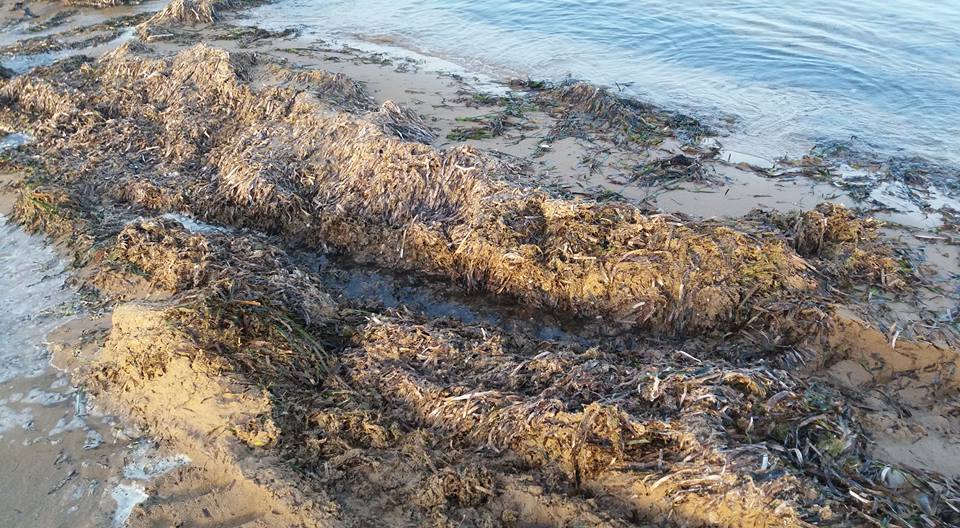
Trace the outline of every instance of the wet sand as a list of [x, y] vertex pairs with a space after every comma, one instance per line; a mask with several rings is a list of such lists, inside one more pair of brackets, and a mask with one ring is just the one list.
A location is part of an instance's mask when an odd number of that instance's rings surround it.
[[75, 292], [63, 284], [67, 274], [64, 260], [40, 237], [27, 235], [0, 215], [1, 287], [4, 292], [0, 321], [4, 339], [0, 349], [0, 451], [0, 478], [4, 483], [0, 501], [5, 523], [11, 526], [87, 527], [122, 526], [141, 497], [142, 487], [137, 481], [147, 481], [155, 475], [152, 471], [132, 479], [128, 476], [130, 468], [160, 460], [159, 452], [150, 440], [123, 422], [98, 410], [83, 388], [73, 385], [68, 374], [54, 368], [48, 342], [66, 341], [77, 347], [96, 335], [97, 324], [77, 321], [79, 300]]

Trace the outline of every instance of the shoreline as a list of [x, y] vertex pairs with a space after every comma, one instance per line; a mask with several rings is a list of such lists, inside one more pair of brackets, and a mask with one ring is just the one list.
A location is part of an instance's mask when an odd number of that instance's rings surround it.
[[[956, 417], [956, 330], [930, 322], [956, 305], [957, 245], [952, 236], [883, 225], [843, 206], [817, 204], [836, 197], [832, 186], [803, 177], [816, 163], [791, 168], [793, 181], [771, 181], [754, 168], [723, 161], [707, 147], [679, 139], [672, 116], [588, 85], [525, 83], [499, 95], [479, 91], [461, 78], [423, 71], [414, 62], [300, 42], [291, 36], [232, 26], [221, 14], [217, 23], [195, 27], [173, 17], [140, 27], [146, 42], [133, 41], [95, 62], [64, 62], [0, 83], [0, 123], [32, 134], [37, 142], [6, 152], [3, 171], [18, 171], [16, 217], [27, 229], [44, 233], [75, 256], [73, 277], [113, 319], [101, 342], [76, 357], [70, 371], [101, 399], [195, 461], [146, 489], [154, 498], [137, 507], [129, 525], [242, 518], [258, 526], [362, 524], [377, 519], [401, 525], [628, 525], [642, 521], [683, 525], [790, 525], [893, 521], [916, 515], [952, 523]], [[242, 483], [228, 493], [234, 509], [256, 498], [272, 507], [242, 513], [210, 506], [229, 479]], [[180, 487], [212, 482], [196, 508], [163, 499]], [[105, 108], [125, 134], [99, 124]], [[877, 509], [862, 508], [864, 493], [879, 499]], [[798, 192], [811, 201], [794, 211]], [[88, 132], [62, 136], [60, 126]]]
[[[959, 168], [942, 161], [931, 160], [909, 155], [887, 155], [878, 151], [860, 150], [851, 142], [830, 140], [821, 144], [813, 142], [807, 151], [792, 158], [782, 153], [773, 158], [760, 157], [752, 153], [728, 149], [722, 146], [723, 134], [731, 134], [731, 129], [717, 133], [705, 127], [705, 137], [697, 142], [700, 149], [717, 149], [716, 158], [733, 166], [747, 168], [762, 178], [790, 177], [791, 173], [811, 174], [820, 173], [816, 179], [836, 188], [836, 192], [853, 192], [860, 196], [841, 203], [860, 206], [872, 214], [889, 222], [923, 230], [936, 230], [946, 226], [947, 219], [936, 212], [946, 206], [948, 215], [955, 211], [960, 212], [960, 190], [944, 186], [951, 175], [958, 174]], [[493, 95], [504, 95], [520, 77], [493, 69], [485, 73], [474, 71], [447, 58], [430, 55], [413, 47], [405, 47], [400, 43], [382, 42], [378, 39], [366, 40], [359, 34], [352, 39], [332, 40], [344, 49], [349, 49], [376, 56], [382, 55], [401, 61], [412, 59], [426, 66], [426, 72], [470, 78], [473, 89]], [[900, 177], [891, 174], [892, 166], [912, 163], [915, 172], [941, 174], [937, 179], [928, 182], [926, 188], [904, 185]], [[715, 121], [674, 108], [653, 106], [642, 98], [624, 94], [625, 98], [693, 122]], [[563, 80], [534, 78], [527, 75], [527, 79], [556, 85], [565, 82], [591, 82], [571, 76]], [[741, 216], [749, 210], [736, 210], [728, 216]], [[746, 177], [738, 176], [733, 181], [743, 181]], [[825, 185], [823, 195], [830, 194]], [[804, 204], [793, 204], [803, 209]], [[709, 217], [698, 212], [698, 216]]]
[[[19, 526], [68, 526], [81, 527], [123, 526], [143, 492], [143, 484], [173, 468], [143, 469], [139, 474], [130, 475], [131, 468], [165, 460], [156, 445], [141, 432], [100, 409], [87, 395], [83, 385], [72, 384], [69, 371], [54, 365], [54, 357], [86, 345], [96, 333], [97, 322], [80, 319], [75, 313], [83, 301], [64, 281], [66, 263], [39, 237], [23, 234], [0, 213], [5, 280], [4, 314], [0, 319], [6, 340], [0, 348], [0, 442], [0, 477], [8, 484], [0, 499], [6, 521]], [[47, 343], [65, 341], [71, 348], [56, 352]]]
[[[690, 6], [661, 11], [653, 20], [647, 13], [663, 7], [655, 4], [635, 15], [609, 4], [590, 4], [562, 19], [556, 3], [542, 3], [543, 17], [539, 24], [529, 5], [472, 6], [468, 3], [436, 4], [382, 3], [366, 17], [363, 7], [341, 2], [315, 4], [309, 0], [293, 1], [253, 10], [263, 28], [278, 30], [292, 25], [325, 40], [330, 34], [343, 41], [385, 40], [425, 55], [445, 57], [480, 71], [501, 71], [500, 78], [526, 77], [557, 82], [572, 78], [606, 86], [624, 95], [697, 116], [721, 131], [730, 128], [734, 136], [724, 141], [729, 147], [773, 159], [785, 156], [803, 158], [814, 146], [846, 139], [847, 147], [869, 152], [871, 144], [883, 146], [881, 159], [918, 155], [942, 162], [952, 159], [954, 167], [960, 162], [949, 147], [949, 123], [941, 123], [938, 134], [918, 112], [899, 112], [887, 105], [870, 104], [884, 98], [875, 85], [851, 88], [850, 95], [819, 81], [819, 57], [826, 62], [839, 58], [826, 52], [823, 58], [800, 45], [795, 51], [817, 65], [808, 65], [817, 79], [805, 84], [803, 76], [783, 78], [779, 60], [773, 60], [765, 70], [743, 55], [747, 50], [722, 48], [728, 36], [716, 26], [730, 22], [724, 15], [760, 16], [750, 4], [717, 13], [707, 5], [702, 11], [715, 15], [711, 24]], [[629, 30], [603, 34], [599, 10], [617, 10], [624, 20], [649, 21], [635, 37]], [[815, 36], [794, 33], [788, 30], [782, 37], [825, 44]], [[835, 30], [824, 32], [823, 39], [841, 38], [844, 28], [841, 20]], [[715, 36], [719, 57], [704, 56], [711, 43], [707, 35]], [[953, 75], [941, 75], [944, 93], [955, 87]], [[754, 35], [750, 27], [736, 27], [744, 32], [742, 44], [749, 46]], [[861, 72], [867, 85], [877, 82], [878, 71]], [[804, 67], [778, 54], [774, 57], [803, 71]], [[777, 38], [770, 38], [771, 53], [792, 51], [777, 48]], [[569, 26], [572, 19], [587, 23], [579, 31]], [[656, 30], [678, 29], [672, 40]], [[762, 80], [741, 77], [746, 67]], [[789, 15], [792, 10], [776, 8], [769, 12]], [[842, 69], [835, 82], [849, 82]], [[702, 29], [703, 35], [692, 35], [683, 30]], [[766, 70], [776, 76], [775, 80], [764, 76]], [[815, 119], [809, 117], [822, 111], [825, 115]], [[871, 126], [881, 120], [889, 126]], [[522, 21], [526, 27], [510, 25]], [[760, 55], [764, 50], [749, 49]], [[899, 130], [904, 137], [893, 137]], [[774, 100], [783, 104], [765, 104]]]
[[[723, 136], [733, 131], [727, 130], [716, 133], [704, 126], [705, 134], [698, 146], [703, 150], [717, 149], [716, 159], [737, 167], [746, 168], [762, 179], [792, 178], [795, 174], [816, 175], [815, 181], [824, 182], [823, 195], [829, 194], [829, 185], [839, 192], [855, 194], [859, 196], [841, 204], [862, 206], [868, 212], [891, 223], [927, 230], [937, 230], [951, 222], [955, 211], [960, 211], [960, 190], [946, 187], [951, 175], [957, 174], [960, 169], [943, 161], [929, 160], [908, 154], [891, 155], [857, 146], [852, 142], [831, 140], [821, 143], [812, 143], [808, 150], [793, 157], [781, 153], [771, 158], [757, 156], [753, 153], [727, 149], [722, 144]], [[476, 91], [493, 96], [509, 95], [512, 85], [522, 79], [559, 85], [565, 82], [591, 82], [577, 77], [567, 77], [562, 80], [524, 76], [507, 69], [472, 70], [450, 58], [430, 54], [409, 42], [396, 42], [387, 37], [366, 39], [361, 35], [329, 38], [316, 31], [315, 36], [329, 49], [340, 49], [402, 63], [413, 62], [419, 71], [469, 79], [469, 86]], [[705, 123], [718, 120], [708, 116], [688, 114], [686, 110], [653, 105], [641, 97], [622, 95], [627, 99], [688, 121]], [[892, 173], [903, 170], [899, 165], [911, 165], [912, 172], [941, 175], [925, 183], [928, 187], [904, 186], [902, 176]], [[737, 210], [728, 216], [743, 216], [749, 209]], [[946, 218], [936, 212], [947, 207]], [[235, 21], [242, 23], [249, 20], [242, 15]], [[749, 177], [738, 176], [733, 181], [741, 181]], [[658, 204], [671, 213], [670, 207]], [[612, 90], [610, 86], [598, 85]], [[765, 207], [770, 204], [756, 204]]]

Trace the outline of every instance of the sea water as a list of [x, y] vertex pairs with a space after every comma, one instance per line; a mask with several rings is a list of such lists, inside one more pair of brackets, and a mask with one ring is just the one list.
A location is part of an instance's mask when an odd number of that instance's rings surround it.
[[599, 83], [669, 109], [689, 113], [718, 129], [727, 148], [771, 159], [786, 155], [795, 157], [824, 142], [839, 142], [886, 156], [919, 157], [960, 166], [960, 1], [808, 0], [803, 2], [779, 0], [693, 0], [681, 2], [657, 0], [282, 0], [255, 10], [250, 17], [263, 27], [300, 27], [307, 33], [344, 42], [363, 40], [385, 42], [500, 77], [508, 76], [558, 80], [570, 76]]

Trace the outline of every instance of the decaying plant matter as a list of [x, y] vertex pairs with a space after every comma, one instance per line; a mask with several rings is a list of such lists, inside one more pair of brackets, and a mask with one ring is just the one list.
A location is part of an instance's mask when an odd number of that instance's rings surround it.
[[892, 289], [902, 288], [906, 284], [902, 265], [895, 257], [893, 249], [890, 245], [879, 241], [879, 233], [882, 223], [872, 218], [860, 218], [855, 211], [838, 204], [824, 202], [811, 211], [791, 213], [756, 213], [754, 217], [764, 219], [783, 231], [798, 254], [810, 259], [825, 271], [846, 281], [855, 281], [876, 284]]
[[680, 139], [689, 141], [708, 132], [705, 127], [690, 117], [668, 113], [636, 100], [618, 95], [609, 89], [580, 81], [568, 81], [563, 83], [525, 82], [521, 87], [532, 90], [532, 101], [557, 117], [558, 121], [550, 135], [552, 140], [568, 137], [589, 136], [589, 131], [604, 133], [617, 144], [634, 143], [644, 145], [657, 144], [670, 135], [677, 135]]
[[[230, 427], [239, 440], [255, 448], [274, 449], [294, 467], [318, 480], [346, 514], [370, 521], [368, 503], [391, 497], [390, 515], [405, 522], [487, 526], [508, 519], [521, 525], [537, 517], [516, 501], [518, 468], [531, 468], [527, 477], [545, 487], [528, 500], [565, 504], [581, 522], [620, 527], [642, 519], [670, 525], [793, 526], [807, 522], [842, 525], [874, 518], [904, 519], [934, 515], [952, 519], [948, 501], [957, 494], [953, 483], [936, 475], [904, 473], [912, 493], [927, 497], [922, 504], [900, 495], [904, 483], [889, 487], [889, 467], [868, 457], [863, 434], [838, 391], [758, 362], [738, 366], [720, 359], [646, 346], [610, 351], [568, 343], [543, 341], [493, 328], [444, 321], [424, 322], [402, 314], [360, 312], [333, 301], [297, 263], [263, 236], [208, 228], [188, 232], [176, 219], [134, 219], [102, 248], [108, 256], [95, 264], [94, 284], [118, 273], [146, 276], [155, 289], [176, 294], [160, 308], [176, 342], [94, 372], [101, 391], [129, 381], [128, 375], [160, 380], [179, 350], [205, 354], [222, 369], [271, 391], [271, 414]], [[583, 492], [606, 499], [594, 502], [574, 498]], [[859, 499], [874, 500], [874, 508], [861, 512]]]
[[211, 23], [221, 19], [218, 11], [235, 8], [240, 4], [240, 0], [173, 0], [155, 15], [146, 21], [142, 27], [148, 27], [153, 25], [178, 24]]
[[14, 79], [0, 89], [8, 113], [30, 117], [29, 125], [42, 144], [69, 157], [92, 150], [98, 154], [80, 161], [70, 176], [113, 196], [159, 211], [189, 211], [197, 217], [232, 225], [252, 227], [308, 243], [338, 246], [362, 259], [445, 275], [469, 287], [509, 295], [531, 304], [558, 308], [585, 316], [602, 316], [628, 327], [644, 327], [668, 334], [737, 329], [751, 322], [765, 322], [763, 306], [813, 290], [802, 260], [780, 240], [759, 238], [721, 226], [680, 222], [667, 216], [647, 216], [631, 206], [554, 199], [540, 191], [517, 188], [499, 179], [512, 168], [467, 146], [443, 151], [401, 138], [426, 138], [423, 126], [388, 104], [376, 112], [355, 114], [327, 111], [355, 98], [353, 87], [337, 83], [303, 84], [302, 77], [262, 65], [254, 56], [197, 46], [170, 58], [154, 57], [141, 45], [128, 45], [77, 72]]
[[70, 5], [103, 8], [104, 7], [111, 7], [121, 5], [129, 4], [134, 2], [130, 0], [68, 0], [64, 3]]
[[[103, 389], [167, 375], [166, 365], [182, 354], [269, 394], [269, 414], [229, 425], [228, 431], [252, 450], [265, 449], [329, 496], [334, 513], [358, 524], [390, 523], [435, 526], [566, 525], [777, 526], [876, 524], [918, 527], [957, 522], [957, 483], [940, 475], [897, 469], [873, 458], [856, 408], [832, 385], [780, 369], [777, 354], [810, 343], [832, 318], [823, 280], [810, 263], [843, 262], [840, 271], [895, 287], [898, 274], [865, 260], [877, 226], [829, 204], [797, 217], [764, 216], [781, 234], [643, 212], [629, 204], [564, 199], [511, 183], [516, 167], [475, 147], [436, 150], [433, 130], [415, 113], [388, 101], [378, 107], [360, 85], [341, 75], [298, 70], [255, 56], [200, 45], [169, 55], [140, 43], [130, 43], [96, 61], [77, 60], [0, 82], [0, 126], [30, 131], [40, 156], [18, 199], [15, 215], [25, 226], [65, 241], [85, 256], [83, 277], [106, 304], [138, 296], [151, 299], [151, 332], [165, 332], [163, 354], [139, 354], [96, 374]], [[596, 320], [607, 334], [633, 332], [634, 339], [543, 339], [518, 330], [396, 310], [361, 309], [327, 292], [320, 268], [303, 254], [338, 253], [385, 268], [420, 271], [510, 301]], [[576, 84], [542, 89], [558, 114], [610, 131], [657, 132], [643, 110], [594, 87]], [[154, 22], [211, 22], [214, 8], [180, 2]], [[140, 293], [116, 289], [135, 280], [146, 285]]]

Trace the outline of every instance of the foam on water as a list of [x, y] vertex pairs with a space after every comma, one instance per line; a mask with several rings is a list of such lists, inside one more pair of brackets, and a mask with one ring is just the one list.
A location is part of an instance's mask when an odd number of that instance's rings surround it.
[[230, 231], [228, 228], [212, 225], [178, 213], [165, 213], [160, 217], [167, 220], [173, 220], [179, 223], [188, 231], [195, 233], [207, 234], [214, 233], [226, 233]]
[[0, 153], [8, 149], [15, 148], [29, 143], [33, 138], [26, 134], [17, 132], [16, 132], [5, 135], [0, 140]]
[[33, 413], [28, 409], [14, 409], [7, 406], [0, 402], [0, 434], [14, 428], [18, 428], [25, 429], [29, 428], [33, 421]]
[[[66, 273], [65, 264], [43, 238], [27, 234], [0, 214], [0, 337], [0, 417], [0, 438], [18, 431], [23, 440], [17, 443], [29, 451], [36, 445], [55, 445], [64, 442], [67, 437], [79, 435], [83, 450], [96, 450], [98, 463], [104, 459], [104, 439], [94, 426], [106, 429], [105, 418], [89, 413], [83, 391], [70, 386], [65, 375], [57, 373], [49, 363], [50, 354], [44, 343], [49, 332], [69, 320], [62, 307], [67, 306], [72, 294], [65, 286]], [[122, 528], [136, 506], [148, 498], [144, 483], [191, 462], [185, 455], [163, 456], [149, 441], [140, 441], [134, 446], [125, 465], [111, 481], [116, 485], [102, 496], [105, 513], [111, 512], [113, 526]], [[100, 484], [93, 481], [71, 492], [79, 499], [96, 491]], [[6, 146], [29, 138], [0, 143], [0, 151]], [[95, 459], [73, 461], [80, 464], [92, 463]], [[79, 509], [78, 503], [74, 503], [68, 511]]]
[[123, 476], [126, 482], [118, 482], [111, 492], [111, 496], [116, 503], [113, 519], [113, 528], [120, 528], [125, 526], [135, 507], [147, 500], [149, 496], [143, 483], [154, 479], [178, 468], [191, 463], [190, 458], [182, 454], [167, 456], [162, 456], [150, 441], [140, 441], [135, 445], [131, 455], [131, 460], [123, 469]]
[[127, 522], [135, 507], [146, 501], [149, 497], [142, 484], [134, 483], [130, 484], [119, 484], [111, 491], [111, 496], [117, 505], [113, 515], [112, 524], [113, 528], [122, 528]]
[[149, 442], [140, 442], [134, 450], [133, 459], [123, 470], [124, 477], [132, 480], [147, 481], [167, 473], [175, 469], [189, 464], [192, 460], [185, 455], [181, 454], [169, 456], [161, 456]]
[[56, 309], [69, 299], [69, 293], [63, 289], [66, 276], [63, 262], [42, 238], [28, 234], [8, 222], [5, 216], [0, 215], [0, 293], [0, 335], [5, 336], [0, 341], [0, 384], [19, 377], [34, 377], [48, 371], [49, 353], [43, 343], [46, 334], [64, 322], [64, 317], [56, 314]]

